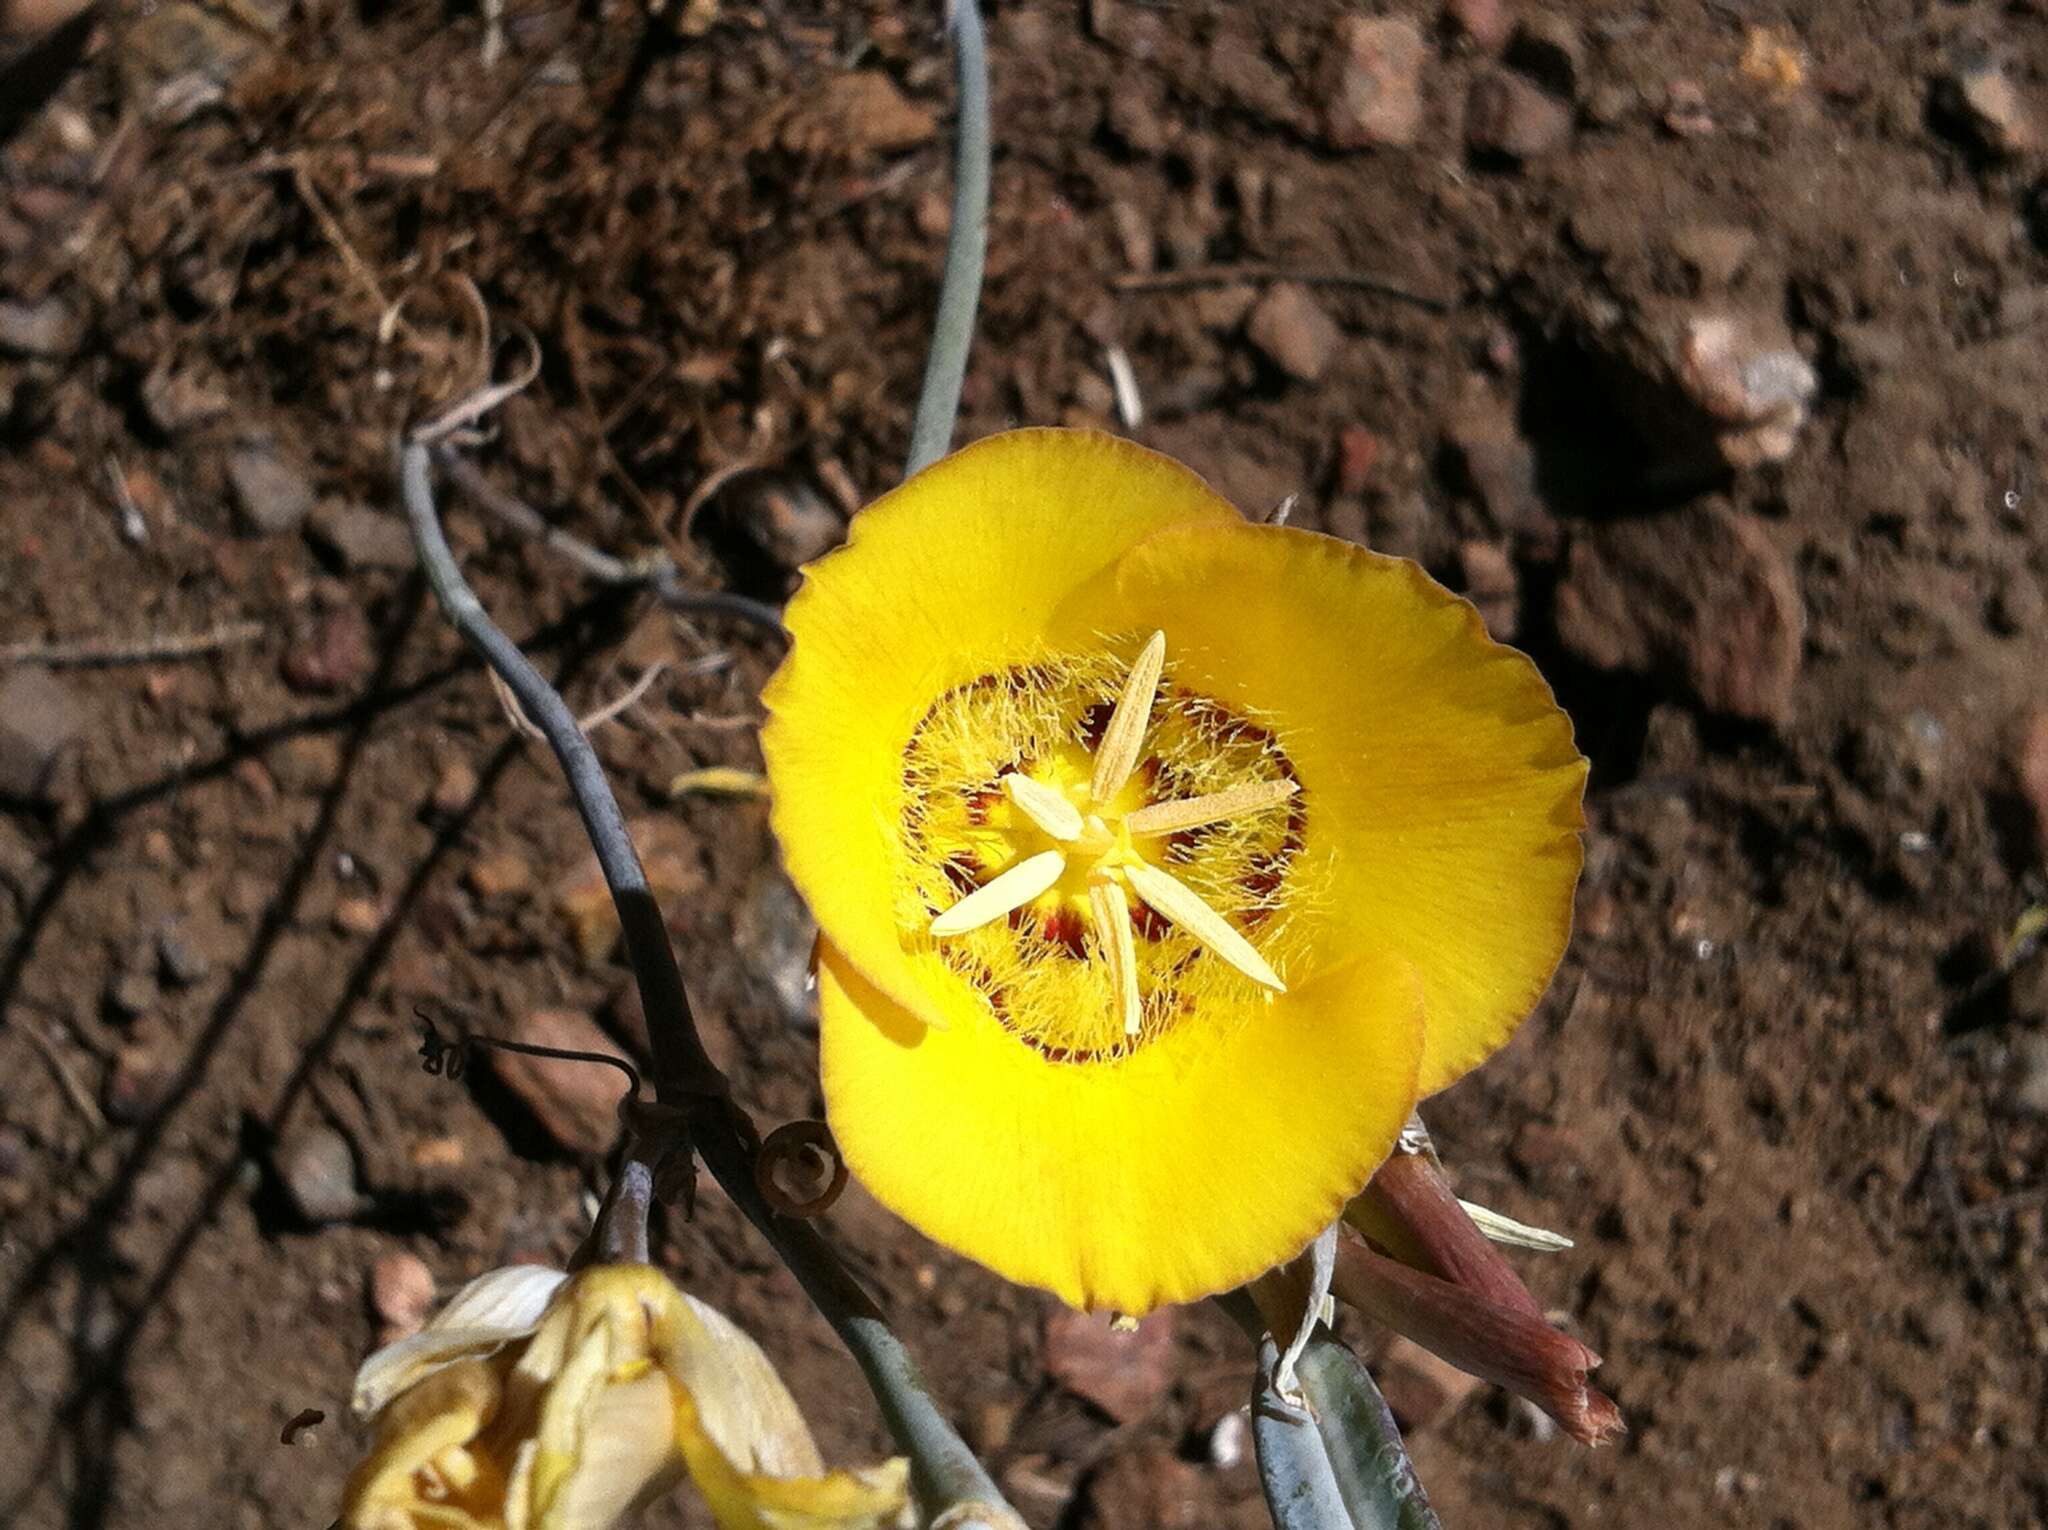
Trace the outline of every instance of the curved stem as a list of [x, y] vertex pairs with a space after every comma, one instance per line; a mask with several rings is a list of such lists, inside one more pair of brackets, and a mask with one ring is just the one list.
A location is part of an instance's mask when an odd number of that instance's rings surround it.
[[870, 1300], [810, 1224], [776, 1214], [761, 1195], [754, 1175], [756, 1132], [700, 1041], [661, 914], [600, 763], [566, 703], [492, 620], [464, 579], [440, 527], [432, 491], [429, 447], [409, 440], [398, 450], [401, 493], [423, 566], [449, 620], [505, 681], [556, 753], [622, 920], [628, 957], [643, 1000], [655, 1062], [656, 1096], [680, 1114], [683, 1130], [723, 1189], [771, 1243], [860, 1364], [896, 1441], [911, 1460], [919, 1495], [932, 1517], [958, 1505], [983, 1505], [1010, 1513], [990, 1478], [937, 1408], [916, 1366]]
[[991, 165], [988, 74], [983, 24], [977, 0], [952, 0], [958, 101], [952, 211], [933, 335], [914, 421], [906, 477], [947, 453], [957, 419], [985, 264]]

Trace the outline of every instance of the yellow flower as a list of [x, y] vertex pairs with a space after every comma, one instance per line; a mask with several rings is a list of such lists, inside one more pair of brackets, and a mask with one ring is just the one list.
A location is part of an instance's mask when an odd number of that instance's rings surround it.
[[938, 1241], [1078, 1306], [1135, 1313], [1231, 1287], [1294, 1255], [1364, 1186], [1421, 1095], [1447, 1085], [1499, 1047], [1539, 998], [1564, 948], [1581, 851], [1583, 769], [1568, 723], [1528, 659], [1489, 640], [1474, 611], [1411, 564], [1304, 531], [1250, 524], [1183, 466], [1100, 434], [1034, 429], [989, 438], [931, 467], [854, 518], [848, 546], [815, 564], [786, 614], [794, 650], [769, 685], [763, 742], [777, 831], [791, 875], [819, 919], [822, 1064], [830, 1122], [852, 1170], [887, 1204]]
[[827, 1472], [795, 1402], [760, 1348], [718, 1312], [681, 1292], [659, 1270], [643, 1265], [596, 1266], [573, 1276], [531, 1267], [501, 1269], [468, 1284], [423, 1331], [373, 1354], [359, 1372], [352, 1406], [372, 1421], [373, 1447], [346, 1485], [343, 1530], [600, 1530], [691, 1476], [723, 1530], [871, 1530], [894, 1521], [906, 1502], [907, 1463], [898, 1460], [867, 1470]]

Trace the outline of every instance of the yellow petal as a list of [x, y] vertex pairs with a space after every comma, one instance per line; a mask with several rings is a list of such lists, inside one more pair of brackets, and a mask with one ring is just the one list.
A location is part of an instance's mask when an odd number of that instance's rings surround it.
[[1324, 971], [1279, 997], [1253, 999], [1237, 1013], [1173, 1026], [1119, 1060], [1054, 1062], [986, 1020], [939, 1031], [924, 1026], [871, 985], [827, 942], [820, 967], [823, 1078], [831, 1126], [850, 1167], [878, 1197], [924, 1232], [1014, 1280], [1049, 1289], [1074, 1306], [1135, 1314], [1237, 1285], [1296, 1253], [1336, 1216], [1386, 1156], [1412, 1108], [1423, 1034], [1419, 987], [1403, 965], [1370, 952]]
[[1239, 514], [1183, 466], [1125, 441], [1077, 432], [1030, 430], [989, 437], [928, 468], [853, 518], [847, 545], [818, 562], [785, 613], [793, 648], [763, 693], [769, 716], [760, 740], [772, 789], [771, 820], [793, 880], [842, 951], [873, 982], [929, 1024], [948, 1024], [949, 994], [966, 1003], [968, 994], [927, 945], [910, 954], [897, 915], [904, 749], [927, 707], [946, 690], [1045, 653], [1051, 620], [1064, 601], [1138, 540], [1164, 527], [1187, 522], [1236, 523]]
[[464, 1358], [480, 1358], [532, 1333], [554, 1294], [567, 1277], [559, 1271], [536, 1265], [516, 1265], [493, 1270], [469, 1282], [417, 1333], [379, 1349], [361, 1364], [353, 1390], [352, 1408], [358, 1417], [368, 1417], [383, 1408], [393, 1397], [439, 1367]]
[[1121, 625], [1158, 627], [1168, 634], [1177, 682], [1254, 715], [1271, 728], [1299, 774], [1309, 854], [1331, 868], [1319, 913], [1351, 932], [1351, 941], [1390, 951], [1413, 965], [1422, 980], [1428, 1024], [1420, 1087], [1426, 1095], [1455, 1080], [1501, 1045], [1540, 998], [1565, 946], [1579, 867], [1585, 763], [1574, 746], [1570, 724], [1529, 659], [1488, 639], [1475, 611], [1411, 564], [1305, 531], [1241, 525], [1169, 528], [1131, 550], [1101, 587], [1078, 599], [1085, 620], [1112, 609]]
[[[505, 1485], [486, 1458], [468, 1452], [500, 1404], [500, 1382], [485, 1361], [468, 1360], [446, 1365], [395, 1398], [377, 1418], [373, 1446], [346, 1483], [339, 1521], [342, 1530], [486, 1530], [499, 1524]], [[436, 1468], [436, 1460], [464, 1463], [459, 1474]]]

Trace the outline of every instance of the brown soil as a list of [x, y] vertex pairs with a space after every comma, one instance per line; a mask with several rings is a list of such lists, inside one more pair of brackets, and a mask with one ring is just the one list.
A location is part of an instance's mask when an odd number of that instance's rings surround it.
[[[1598, 1350], [1632, 1433], [1597, 1454], [1548, 1438], [1497, 1394], [1413, 1435], [1418, 1466], [1449, 1526], [2021, 1526], [2048, 1520], [2042, 988], [2036, 973], [1978, 988], [2040, 865], [2013, 740], [2048, 691], [2035, 440], [2048, 390], [2048, 215], [2038, 143], [2048, 121], [2048, 18], [2037, 4], [1824, 0], [1803, 6], [1586, 4], [1571, 38], [1525, 37], [1466, 149], [1467, 92], [1492, 63], [1423, 4], [1420, 125], [1412, 146], [1334, 147], [1336, 0], [1250, 5], [1005, 4], [992, 21], [998, 138], [992, 263], [962, 438], [1014, 423], [1113, 418], [1103, 347], [1126, 348], [1149, 410], [1141, 437], [1190, 460], [1242, 504], [1420, 557], [1545, 663], [1595, 762], [1580, 936], [1548, 1000], [1507, 1053], [1432, 1108], [1465, 1193], [1580, 1240], [1526, 1266], [1536, 1291]], [[364, 1280], [381, 1254], [415, 1252], [443, 1288], [509, 1258], [565, 1255], [594, 1179], [484, 1067], [455, 1086], [416, 1069], [414, 1004], [454, 1007], [501, 1031], [537, 1009], [591, 1012], [628, 1038], [617, 965], [580, 959], [552, 904], [584, 853], [558, 778], [376, 537], [251, 531], [232, 473], [259, 517], [391, 507], [391, 432], [476, 379], [480, 337], [465, 278], [499, 325], [536, 336], [543, 368], [480, 457], [497, 481], [607, 548], [652, 544], [713, 470], [752, 463], [676, 544], [695, 580], [767, 597], [901, 461], [945, 223], [947, 58], [923, 8], [724, 3], [707, 36], [679, 39], [630, 3], [508, 5], [505, 57], [487, 69], [469, 8], [240, 3], [112, 10], [0, 85], [0, 293], [44, 326], [0, 354], [0, 641], [104, 640], [259, 622], [256, 639], [212, 657], [55, 672], [81, 741], [0, 818], [0, 1520], [24, 1526], [324, 1525], [361, 1438], [344, 1417], [349, 1375], [377, 1335]], [[773, 648], [738, 625], [673, 627], [461, 507], [452, 528], [488, 600], [586, 711], [667, 658], [649, 697], [598, 738], [630, 807], [678, 825], [677, 944], [720, 1053], [765, 1121], [816, 1112], [814, 1033], [788, 983], [806, 943], [755, 803], [664, 797], [680, 768], [757, 762], [748, 724]], [[1210, 1432], [1245, 1397], [1249, 1353], [1207, 1309], [1182, 1313], [1164, 1395], [1115, 1427], [1045, 1376], [1047, 1303], [929, 1247], [855, 1192], [829, 1222], [1034, 1524], [1262, 1524], [1252, 1468], [1209, 1464]], [[851, 1366], [730, 1205], [711, 1192], [669, 1238], [678, 1275], [761, 1334], [842, 1458], [884, 1444]], [[1773, 331], [1779, 372], [1818, 383], [1787, 453], [1734, 438], [1667, 328], [1726, 310]], [[1371, 276], [1447, 306], [1328, 283], [1244, 328], [1261, 280], [1120, 291], [1127, 271], [1239, 266]], [[311, 1406], [331, 1421], [280, 1445], [284, 1422]]]

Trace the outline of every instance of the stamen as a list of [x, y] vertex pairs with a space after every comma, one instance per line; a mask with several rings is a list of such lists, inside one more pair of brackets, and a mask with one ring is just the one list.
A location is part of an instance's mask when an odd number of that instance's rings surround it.
[[1165, 641], [1164, 632], [1155, 632], [1134, 662], [1095, 757], [1090, 796], [1098, 806], [1109, 803], [1125, 785], [1138, 760], [1163, 664]]
[[1041, 830], [1057, 841], [1070, 842], [1082, 835], [1083, 821], [1080, 812], [1063, 794], [1018, 772], [1011, 772], [1002, 776], [1002, 783], [1015, 806]]
[[1298, 790], [1298, 784], [1289, 778], [1275, 781], [1248, 783], [1218, 792], [1192, 798], [1154, 803], [1128, 814], [1123, 822], [1133, 836], [1154, 836], [1243, 817], [1286, 800]]
[[1122, 866], [1132, 888], [1144, 902], [1252, 980], [1284, 994], [1285, 983], [1250, 943], [1188, 886], [1164, 870], [1134, 859]]
[[1109, 966], [1112, 986], [1116, 989], [1125, 1035], [1138, 1036], [1141, 1027], [1142, 1009], [1138, 984], [1137, 959], [1131, 924], [1129, 903], [1121, 885], [1105, 879], [1090, 885], [1090, 906], [1096, 931]]
[[1047, 850], [1018, 863], [934, 918], [930, 933], [939, 938], [965, 933], [1000, 918], [1040, 896], [1057, 882], [1065, 870], [1065, 856], [1058, 850]]

